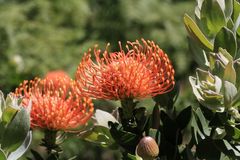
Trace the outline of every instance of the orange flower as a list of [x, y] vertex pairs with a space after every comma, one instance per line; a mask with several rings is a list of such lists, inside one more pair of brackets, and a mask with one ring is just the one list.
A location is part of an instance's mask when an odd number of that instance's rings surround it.
[[110, 53], [106, 50], [103, 52], [95, 47], [94, 52], [96, 62], [93, 61], [91, 57], [91, 48], [84, 56], [82, 60], [77, 69], [76, 76], [77, 85], [82, 88], [84, 93], [89, 96], [97, 98], [106, 99], [114, 99], [112, 100], [131, 98], [143, 98], [147, 96], [154, 96], [165, 93], [173, 89], [175, 83], [174, 78], [174, 70], [168, 57], [153, 41], [146, 41], [142, 38], [142, 45], [139, 41], [131, 42], [127, 42], [126, 49], [127, 49], [126, 53], [122, 48], [120, 43], [120, 52], [116, 52]]
[[[90, 98], [82, 97], [78, 94], [76, 92], [74, 88], [75, 84], [72, 80], [69, 87], [65, 85], [59, 86], [61, 85], [55, 85], [53, 81], [49, 78], [43, 79], [36, 78], [30, 81], [25, 81], [16, 89], [15, 94], [18, 96], [23, 96], [22, 105], [26, 107], [30, 100], [32, 101], [31, 116], [31, 128], [36, 128], [37, 127], [52, 130], [70, 130], [85, 124], [88, 119], [92, 116], [93, 110], [93, 104]], [[58, 79], [57, 82], [62, 85], [66, 80], [64, 77]]]
[[[63, 86], [61, 85], [66, 85], [66, 87], [69, 87], [71, 82], [71, 79], [67, 73], [61, 70], [54, 70], [56, 71], [51, 71], [46, 74], [44, 78], [47, 79], [51, 79], [52, 83], [58, 87]], [[61, 79], [60, 81], [59, 77], [63, 77], [65, 78], [61, 78]], [[60, 83], [63, 82], [63, 84]], [[57, 86], [58, 85], [60, 86]]]

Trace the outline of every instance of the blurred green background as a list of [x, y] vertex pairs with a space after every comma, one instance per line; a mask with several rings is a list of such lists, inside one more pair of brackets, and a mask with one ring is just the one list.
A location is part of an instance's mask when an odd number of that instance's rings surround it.
[[[109, 41], [111, 45], [111, 50], [119, 50], [118, 41], [126, 42], [142, 38], [155, 41], [169, 56], [172, 61], [176, 71], [176, 79], [182, 82], [183, 95], [188, 95], [188, 86], [187, 78], [193, 71], [195, 64], [192, 59], [191, 55], [188, 51], [188, 45], [186, 37], [186, 32], [183, 22], [183, 16], [186, 12], [192, 15], [194, 8], [195, 0], [0, 0], [0, 89], [6, 94], [14, 89], [25, 79], [31, 79], [36, 76], [44, 76], [48, 71], [55, 70], [64, 70], [73, 78], [74, 74], [83, 54], [89, 47], [93, 47], [97, 43], [103, 49]], [[110, 151], [80, 140], [74, 139], [66, 140], [63, 160], [76, 154], [78, 159], [88, 160], [97, 159], [109, 160], [112, 159], [119, 159], [117, 152]], [[37, 134], [35, 138], [40, 140], [41, 134]]]

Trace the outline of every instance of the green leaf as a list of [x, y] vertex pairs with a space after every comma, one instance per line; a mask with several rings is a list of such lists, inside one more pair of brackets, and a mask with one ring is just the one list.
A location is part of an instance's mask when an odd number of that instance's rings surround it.
[[118, 122], [114, 116], [113, 118], [113, 115], [105, 111], [98, 109], [96, 109], [95, 116], [97, 123], [97, 125], [103, 126], [107, 128], [108, 128], [108, 123], [109, 121], [114, 122], [112, 123]]
[[7, 126], [4, 133], [3, 132], [2, 144], [2, 148], [8, 151], [9, 152], [11, 152], [17, 149], [22, 144], [28, 133], [30, 129], [30, 116], [29, 111], [26, 110], [28, 109], [22, 108], [19, 112], [15, 114], [14, 118], [12, 120]]
[[237, 89], [234, 84], [231, 83], [227, 81], [224, 81], [224, 103], [225, 107], [229, 108], [230, 107], [231, 107], [232, 102], [237, 93]]
[[217, 139], [222, 139], [226, 136], [226, 132], [225, 129], [223, 129], [219, 127], [218, 127], [213, 130], [212, 131], [211, 135], [212, 139], [216, 140]]
[[161, 140], [160, 135], [161, 137], [161, 133], [160, 130], [156, 129], [150, 128], [148, 132], [150, 132], [146, 135], [151, 137], [154, 138], [158, 145], [159, 144], [160, 144], [161, 141], [159, 140]]
[[35, 160], [44, 160], [40, 154], [36, 151], [31, 149], [31, 152]]
[[225, 0], [225, 11], [224, 9], [225, 16], [227, 20], [230, 19], [233, 12], [233, 0]]
[[225, 68], [224, 75], [223, 79], [226, 81], [228, 81], [234, 84], [236, 84], [236, 72], [234, 68], [233, 63], [234, 62], [230, 61], [229, 62], [226, 66]]
[[191, 38], [195, 40], [198, 43], [205, 49], [209, 51], [213, 51], [213, 44], [210, 42], [209, 41], [201, 31], [197, 25], [193, 20], [191, 17], [186, 14], [184, 16], [184, 23], [187, 30]]
[[236, 0], [234, 0], [233, 7], [233, 11], [232, 18], [235, 23], [238, 18], [240, 13], [240, 3]]
[[162, 107], [164, 107], [169, 110], [172, 110], [173, 108], [173, 106], [177, 99], [179, 94], [179, 89], [180, 85], [177, 81], [172, 91], [169, 92], [164, 94], [160, 94], [154, 97], [153, 96], [153, 100], [157, 103]]
[[192, 115], [192, 107], [190, 106], [182, 110], [178, 116], [177, 115], [176, 121], [178, 126], [181, 130], [185, 128], [187, 126], [191, 119]]
[[151, 117], [151, 121], [152, 123], [151, 128], [155, 129], [159, 129], [160, 125], [160, 112], [159, 105], [156, 104], [153, 109]]
[[196, 141], [197, 145], [198, 143], [198, 134], [202, 140], [203, 139], [205, 138], [205, 137], [201, 130], [200, 129], [197, 122], [196, 117], [198, 119], [196, 115], [194, 113], [194, 116], [192, 118], [191, 124], [193, 127], [193, 131], [194, 137]]
[[59, 160], [58, 156], [55, 154], [53, 153], [49, 155], [46, 160]]
[[128, 156], [129, 160], [144, 160], [142, 158], [137, 155], [136, 156], [128, 153], [127, 158]]
[[32, 131], [29, 131], [24, 141], [21, 146], [16, 149], [18, 150], [14, 150], [16, 151], [10, 153], [8, 157], [8, 160], [16, 160], [22, 156], [28, 149], [31, 143], [32, 139]]
[[240, 23], [240, 13], [233, 27], [233, 31], [234, 33], [239, 32], [240, 28], [239, 29]]
[[[172, 144], [174, 145], [181, 144], [182, 140], [182, 135], [180, 133], [180, 128], [178, 128], [177, 123], [176, 121], [172, 119], [163, 111], [161, 111], [160, 117], [162, 121], [162, 127], [161, 134], [164, 135], [165, 135], [166, 140]], [[177, 136], [179, 137], [176, 137]]]
[[226, 51], [227, 50], [220, 47], [218, 50], [219, 52], [219, 57], [218, 57], [221, 62], [222, 62], [225, 68], [225, 64], [226, 65], [230, 62], [228, 61], [233, 61], [233, 57]]
[[235, 22], [236, 26], [235, 26], [237, 30], [237, 33], [240, 37], [240, 27], [236, 27], [239, 26], [239, 22], [238, 21], [240, 14], [240, 3], [236, 0], [234, 0], [234, 4], [233, 7], [234, 5], [232, 17], [234, 22]]
[[225, 140], [215, 140], [214, 143], [217, 148], [223, 153], [229, 157], [231, 157], [233, 159], [239, 159], [240, 157], [240, 153], [238, 149], [236, 149], [235, 145], [237, 144], [232, 144]]
[[7, 160], [6, 156], [3, 150], [0, 148], [0, 160]]
[[236, 39], [232, 31], [229, 29], [225, 27], [223, 27], [217, 34], [215, 38], [214, 45], [214, 52], [218, 52], [220, 47], [227, 50], [228, 52], [229, 53], [230, 53], [232, 57], [235, 57], [236, 56], [237, 48], [237, 44]]
[[2, 120], [2, 115], [3, 111], [5, 108], [5, 101], [3, 92], [0, 90], [0, 123]]
[[209, 126], [212, 127], [217, 127], [225, 125], [228, 120], [228, 114], [226, 112], [222, 112], [222, 113], [217, 112], [215, 113], [214, 114], [210, 121]]
[[189, 81], [192, 87], [193, 92], [196, 97], [198, 101], [203, 101], [204, 100], [197, 87], [197, 79], [195, 77], [191, 76], [189, 76]]
[[233, 126], [227, 125], [225, 127], [227, 135], [231, 137], [233, 139], [237, 141], [240, 141], [240, 129], [237, 128]]
[[15, 114], [19, 111], [11, 107], [6, 107], [8, 108], [5, 108], [4, 112], [3, 110], [2, 121], [3, 121], [5, 125], [6, 124], [11, 123], [9, 122], [13, 119], [11, 118], [14, 118]]
[[125, 149], [129, 150], [129, 152], [135, 153], [135, 147], [136, 147], [138, 143], [141, 138], [141, 136], [139, 135], [137, 135], [133, 133], [123, 130], [123, 128], [120, 124], [116, 123], [109, 122], [110, 127], [110, 131], [111, 135], [117, 143], [118, 144], [125, 148]]
[[20, 101], [23, 99], [15, 97], [13, 94], [8, 94], [6, 100], [6, 107], [10, 107], [16, 109], [16, 110], [20, 110], [21, 109], [20, 106]]
[[202, 5], [201, 12], [201, 16], [202, 24], [207, 27], [207, 32], [210, 36], [214, 36], [222, 27], [226, 25], [226, 22], [224, 13], [218, 2], [219, 1], [213, 0], [205, 0]]
[[103, 147], [109, 147], [115, 143], [114, 139], [112, 137], [108, 128], [103, 126], [94, 126], [89, 132], [85, 134], [83, 138], [86, 140], [91, 142], [102, 146]]
[[[199, 102], [206, 107], [210, 109], [215, 111], [222, 112], [224, 109], [222, 102], [224, 96], [219, 93], [222, 85], [222, 83], [221, 79], [216, 76], [213, 76], [209, 74], [209, 72], [198, 70], [200, 72], [197, 72], [198, 79], [194, 77], [189, 77], [189, 80], [193, 90], [193, 92]], [[204, 84], [199, 84], [199, 81], [203, 81]], [[207, 88], [205, 87], [202, 88], [200, 87], [204, 85], [207, 85]], [[206, 80], [201, 80], [201, 78], [203, 78]], [[207, 83], [206, 81], [207, 79]], [[214, 81], [215, 79], [215, 83]]]
[[188, 41], [189, 47], [188, 45], [191, 54], [193, 54], [192, 58], [193, 56], [193, 58], [201, 68], [206, 67], [206, 63], [207, 59], [206, 58], [205, 59], [206, 55], [203, 51], [194, 40], [193, 42], [192, 39], [188, 37], [188, 39], [187, 37]]
[[219, 159], [221, 154], [221, 153], [215, 145], [213, 141], [213, 140], [209, 139], [211, 138], [207, 138], [201, 141], [200, 142], [196, 147], [196, 154], [199, 159]]
[[200, 108], [198, 108], [195, 112], [197, 116], [199, 121], [200, 121], [202, 130], [205, 135], [209, 136], [210, 134], [210, 128], [208, 126], [209, 123], [208, 123], [203, 114]]
[[[235, 61], [234, 66], [236, 73], [240, 73], [240, 59], [237, 61]], [[237, 76], [236, 79], [236, 87], [239, 88], [240, 86], [240, 76]], [[240, 56], [240, 51], [239, 54]]]

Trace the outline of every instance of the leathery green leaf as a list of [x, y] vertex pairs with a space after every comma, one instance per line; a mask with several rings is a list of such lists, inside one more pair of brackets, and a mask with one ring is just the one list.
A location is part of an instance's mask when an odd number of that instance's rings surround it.
[[226, 25], [226, 22], [224, 12], [221, 7], [218, 1], [214, 0], [205, 0], [202, 5], [201, 12], [201, 20], [204, 20], [201, 22], [205, 22], [203, 24], [205, 25], [208, 30], [209, 35], [215, 35], [222, 27]]
[[0, 148], [0, 160], [7, 160], [6, 156], [3, 150]]
[[191, 17], [186, 14], [184, 16], [184, 23], [187, 30], [192, 38], [197, 42], [205, 49], [210, 50], [208, 51], [213, 51], [213, 45], [205, 36], [194, 21]]
[[230, 107], [231, 107], [232, 102], [237, 93], [237, 88], [234, 86], [235, 85], [227, 81], [224, 81], [224, 103], [225, 107], [229, 108]]
[[229, 53], [230, 53], [232, 57], [235, 57], [236, 56], [237, 48], [237, 44], [236, 39], [232, 31], [225, 27], [223, 27], [217, 34], [215, 38], [214, 45], [214, 52], [218, 52], [218, 51], [220, 47], [227, 50], [228, 52]]
[[22, 144], [30, 129], [30, 117], [29, 112], [27, 109], [23, 108], [21, 110], [17, 112], [11, 122], [7, 125], [4, 133], [3, 134], [2, 144], [2, 148], [8, 151], [9, 152], [11, 152], [17, 149]]
[[233, 66], [233, 61], [228, 61], [230, 62], [226, 65], [224, 73], [224, 77], [223, 77], [225, 81], [228, 81], [234, 84], [236, 83], [236, 72]]

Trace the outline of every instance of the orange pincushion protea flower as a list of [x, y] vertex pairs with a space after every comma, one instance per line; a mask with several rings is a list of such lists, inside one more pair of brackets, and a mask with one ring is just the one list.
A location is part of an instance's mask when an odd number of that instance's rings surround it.
[[[90, 98], [85, 97], [81, 97], [80, 95], [76, 93], [74, 89], [75, 84], [72, 80], [69, 87], [66, 87], [66, 85], [55, 85], [51, 79], [42, 79], [36, 78], [30, 81], [25, 81], [16, 89], [15, 94], [23, 97], [22, 104], [24, 107], [28, 104], [30, 100], [32, 101], [31, 116], [31, 128], [42, 128], [52, 130], [70, 130], [85, 124], [88, 119], [92, 116], [93, 110], [93, 104]], [[64, 77], [58, 80], [59, 84], [63, 84], [65, 81]]]
[[[71, 82], [71, 79], [67, 73], [62, 70], [54, 70], [56, 71], [51, 71], [46, 74], [44, 78], [47, 79], [51, 79], [52, 83], [57, 87], [61, 87], [63, 85], [66, 85], [66, 87], [69, 87]], [[61, 79], [59, 78], [60, 76], [61, 78]], [[61, 83], [62, 81], [62, 84]]]
[[168, 57], [153, 41], [146, 41], [142, 39], [142, 44], [138, 41], [132, 42], [128, 42], [126, 47], [127, 51], [125, 52], [122, 48], [120, 43], [120, 52], [108, 53], [106, 49], [103, 53], [95, 47], [94, 52], [96, 63], [91, 58], [91, 48], [84, 56], [82, 60], [77, 69], [76, 76], [77, 85], [82, 88], [84, 93], [92, 97], [104, 99], [111, 99], [113, 100], [131, 98], [143, 98], [147, 96], [154, 96], [165, 93], [173, 89], [175, 83], [174, 78], [174, 70]]

